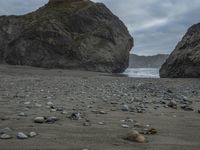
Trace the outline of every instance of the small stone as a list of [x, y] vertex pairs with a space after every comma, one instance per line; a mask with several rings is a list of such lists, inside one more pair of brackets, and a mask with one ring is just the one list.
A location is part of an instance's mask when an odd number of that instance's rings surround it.
[[194, 110], [191, 106], [187, 105], [182, 105], [181, 108], [186, 111], [194, 111]]
[[91, 126], [91, 123], [89, 122], [85, 122], [84, 121], [83, 126]]
[[171, 100], [168, 105], [170, 107], [174, 109], [177, 109], [177, 102], [175, 100]]
[[44, 123], [45, 122], [45, 118], [43, 117], [36, 117], [34, 120], [35, 123]]
[[66, 111], [62, 111], [61, 114], [68, 114], [68, 112]]
[[26, 116], [24, 112], [21, 112], [17, 115], [20, 116]]
[[33, 137], [37, 136], [37, 133], [35, 132], [30, 132], [29, 135], [29, 137]]
[[103, 122], [98, 122], [99, 125], [105, 125], [105, 123]]
[[52, 106], [53, 106], [55, 105], [51, 102], [47, 102], [47, 105], [51, 107]]
[[146, 134], [157, 134], [157, 130], [154, 128], [150, 128], [152, 129], [147, 130]]
[[7, 127], [5, 128], [4, 128], [0, 130], [0, 134], [4, 134], [8, 132], [9, 132], [13, 131], [8, 127]]
[[51, 109], [50, 112], [56, 112], [58, 110], [56, 109]]
[[17, 134], [17, 138], [20, 139], [27, 139], [29, 137], [27, 135], [22, 132], [18, 132]]
[[120, 125], [124, 128], [129, 128], [129, 125], [125, 124]]
[[57, 109], [56, 107], [56, 111], [62, 112], [64, 109], [62, 107], [58, 107]]
[[57, 117], [49, 117], [48, 119], [47, 117], [46, 123], [52, 124], [59, 120]]
[[127, 105], [123, 105], [121, 109], [123, 111], [129, 111], [129, 106]]
[[2, 139], [6, 140], [7, 139], [11, 139], [13, 137], [7, 134], [2, 134], [0, 137], [0, 139]]
[[198, 110], [199, 115], [200, 114], [200, 110]]
[[81, 116], [81, 114], [79, 113], [73, 113], [68, 117], [72, 120], [78, 120], [82, 119]]
[[145, 137], [137, 131], [136, 130], [132, 130], [128, 132], [127, 136], [127, 140], [139, 143], [145, 143], [146, 141]]
[[42, 105], [37, 103], [35, 103], [35, 106], [38, 107], [42, 107]]
[[99, 114], [108, 114], [104, 111], [99, 111]]
[[23, 104], [28, 105], [32, 102], [26, 102]]
[[134, 127], [138, 128], [142, 128], [143, 126], [139, 123], [138, 122], [134, 124]]

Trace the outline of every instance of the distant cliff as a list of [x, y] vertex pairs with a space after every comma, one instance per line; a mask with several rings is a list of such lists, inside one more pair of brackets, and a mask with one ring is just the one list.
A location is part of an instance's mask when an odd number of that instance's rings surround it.
[[133, 54], [131, 54], [129, 60], [129, 67], [132, 68], [160, 68], [163, 63], [165, 62], [169, 55], [165, 54], [160, 54], [152, 56], [140, 56]]

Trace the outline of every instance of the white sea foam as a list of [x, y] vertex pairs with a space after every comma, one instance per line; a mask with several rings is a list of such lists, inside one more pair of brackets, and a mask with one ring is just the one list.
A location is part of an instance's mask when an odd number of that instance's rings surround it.
[[134, 77], [149, 78], [157, 78], [161, 77], [159, 75], [159, 68], [129, 68], [122, 74], [124, 74], [130, 77]]

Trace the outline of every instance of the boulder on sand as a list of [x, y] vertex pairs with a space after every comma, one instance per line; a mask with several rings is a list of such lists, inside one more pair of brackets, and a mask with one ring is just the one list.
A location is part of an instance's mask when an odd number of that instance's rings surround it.
[[133, 45], [133, 38], [132, 38], [123, 22], [117, 17], [102, 3], [95, 3], [88, 0], [50, 0], [49, 3], [34, 12], [20, 16], [0, 16], [0, 63], [15, 65], [24, 65], [48, 68], [59, 68], [74, 69], [107, 72], [123, 72], [128, 67], [129, 57], [129, 52]]

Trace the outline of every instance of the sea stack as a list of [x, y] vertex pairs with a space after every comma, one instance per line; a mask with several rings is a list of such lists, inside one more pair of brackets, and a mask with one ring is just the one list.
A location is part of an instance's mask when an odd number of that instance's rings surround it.
[[160, 70], [160, 76], [163, 78], [199, 78], [200, 76], [200, 23], [198, 24], [196, 24], [189, 28], [189, 29], [183, 38], [182, 41], [179, 42], [175, 49], [164, 64], [162, 66]]
[[0, 16], [0, 63], [15, 65], [23, 65], [48, 68], [58, 68], [73, 69], [106, 72], [123, 72], [128, 67], [129, 57], [129, 52], [133, 46], [133, 38], [132, 38], [123, 22], [116, 16], [102, 3], [97, 3], [87, 0], [50, 0], [47, 4], [34, 12], [20, 16]]

